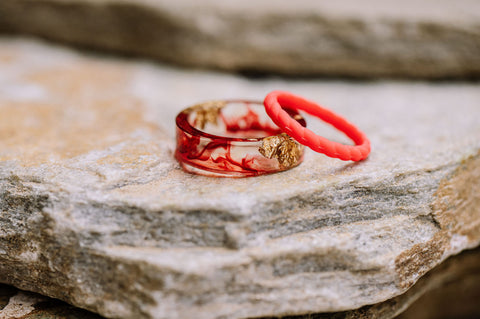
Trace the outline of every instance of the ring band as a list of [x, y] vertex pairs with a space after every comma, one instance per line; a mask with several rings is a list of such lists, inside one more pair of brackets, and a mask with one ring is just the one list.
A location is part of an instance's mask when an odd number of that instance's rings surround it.
[[[273, 91], [267, 95], [264, 101], [265, 110], [275, 124], [279, 127], [287, 134], [303, 145], [307, 146], [313, 150], [324, 154], [328, 156], [345, 160], [359, 161], [367, 158], [371, 150], [370, 142], [364, 133], [351, 123], [339, 115], [310, 101], [287, 92], [279, 91]], [[347, 135], [356, 145], [345, 145], [335, 142], [329, 140], [316, 134], [305, 127], [300, 125], [294, 120], [290, 116], [283, 108], [295, 110], [302, 110], [330, 124]]]
[[[300, 164], [303, 159], [304, 147], [286, 134], [272, 122], [265, 112], [261, 102], [257, 102], [238, 100], [230, 101], [212, 101], [196, 105], [184, 110], [177, 115], [176, 122], [177, 147], [174, 155], [186, 172], [210, 176], [235, 177], [245, 177], [272, 173], [287, 170]], [[285, 113], [296, 123], [301, 127], [305, 127], [305, 121], [297, 111], [286, 109]]]

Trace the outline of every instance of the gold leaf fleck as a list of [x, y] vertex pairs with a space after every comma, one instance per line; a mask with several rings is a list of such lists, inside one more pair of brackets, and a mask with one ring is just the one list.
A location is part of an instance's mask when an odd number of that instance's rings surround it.
[[288, 168], [292, 167], [296, 165], [300, 159], [302, 155], [303, 146], [294, 140], [288, 135], [285, 133], [281, 133], [281, 134], [264, 138], [263, 142], [261, 147], [259, 147], [259, 152], [264, 156], [268, 158], [273, 158], [277, 159], [279, 163], [281, 168]]
[[203, 130], [208, 122], [209, 123], [217, 126], [217, 121], [221, 110], [227, 103], [224, 101], [211, 101], [199, 104], [190, 107], [190, 112], [197, 112], [194, 121], [194, 126], [198, 128]]

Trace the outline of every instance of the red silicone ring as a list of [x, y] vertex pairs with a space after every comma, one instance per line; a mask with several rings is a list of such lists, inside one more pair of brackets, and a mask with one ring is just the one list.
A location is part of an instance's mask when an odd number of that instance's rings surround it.
[[[273, 91], [267, 95], [264, 101], [266, 112], [272, 120], [281, 130], [289, 135], [302, 144], [317, 152], [322, 153], [328, 156], [345, 160], [359, 161], [367, 158], [370, 152], [370, 142], [364, 133], [351, 123], [339, 115], [331, 111], [303, 98], [287, 92], [279, 91]], [[288, 115], [281, 107], [297, 110], [302, 110], [330, 124], [347, 135], [356, 145], [345, 145], [335, 142], [329, 140], [316, 134], [310, 130], [302, 126]]]

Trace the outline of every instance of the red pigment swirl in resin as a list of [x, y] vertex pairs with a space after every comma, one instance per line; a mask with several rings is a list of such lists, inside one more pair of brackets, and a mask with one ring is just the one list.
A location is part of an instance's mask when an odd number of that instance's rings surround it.
[[[190, 114], [196, 110], [188, 109], [180, 113], [177, 117], [177, 147], [175, 156], [185, 170], [205, 175], [220, 176], [235, 176], [239, 177], [254, 176], [283, 170], [275, 159], [266, 158], [259, 153], [258, 149], [265, 137], [283, 133], [275, 124], [266, 120], [262, 120], [260, 116], [250, 105], [261, 103], [253, 102], [231, 102], [238, 104], [246, 110], [245, 114], [238, 116], [225, 116], [220, 108], [216, 121], [223, 123], [226, 136], [217, 136], [197, 129], [197, 119], [193, 119], [193, 126], [189, 121]], [[285, 110], [302, 125], [305, 126], [305, 122], [296, 111]]]

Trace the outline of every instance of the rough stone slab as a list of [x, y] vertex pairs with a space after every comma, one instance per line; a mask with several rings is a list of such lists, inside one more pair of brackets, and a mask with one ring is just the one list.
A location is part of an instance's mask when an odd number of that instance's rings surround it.
[[422, 78], [480, 77], [480, 3], [475, 0], [403, 0], [366, 0], [353, 3], [349, 0], [327, 1], [283, 1], [267, 0], [257, 2], [213, 0], [200, 1], [190, 0], [17, 0], [0, 2], [0, 31], [30, 34], [79, 46], [144, 56], [188, 66], [205, 67], [239, 71], [270, 72], [297, 75], [317, 75], [367, 77], [388, 76]]
[[[478, 295], [480, 291], [480, 270], [478, 266], [480, 259], [480, 248], [474, 250], [463, 252], [457, 256], [451, 257], [421, 278], [415, 285], [404, 294], [381, 303], [349, 311], [333, 313], [311, 314], [305, 316], [283, 317], [283, 319], [369, 319], [373, 318], [382, 319], [424, 319], [433, 318], [437, 319], [458, 317], [465, 318], [475, 318], [480, 316], [480, 310], [478, 306]], [[0, 319], [11, 319], [15, 318], [28, 319], [100, 319], [104, 317], [76, 308], [62, 302], [31, 293], [20, 291], [11, 286], [0, 285]]]
[[[184, 71], [153, 64], [87, 56], [29, 41], [4, 39], [0, 43], [0, 282], [60, 299], [109, 317], [136, 318], [239, 318], [342, 311], [377, 303], [405, 293], [419, 278], [445, 258], [480, 243], [480, 86], [476, 84], [377, 82], [360, 83], [270, 79], [254, 81], [226, 74]], [[185, 174], [172, 157], [174, 117], [184, 107], [207, 99], [236, 98], [260, 99], [272, 89], [286, 89], [319, 101], [351, 119], [371, 137], [373, 149], [370, 159], [358, 164], [347, 163], [309, 152], [303, 165], [284, 173], [248, 179], [217, 179]], [[345, 138], [311, 119], [308, 126], [329, 138], [345, 142]]]

